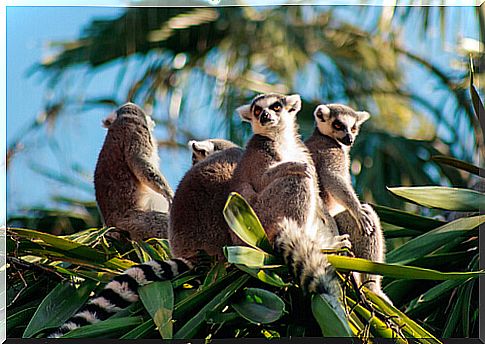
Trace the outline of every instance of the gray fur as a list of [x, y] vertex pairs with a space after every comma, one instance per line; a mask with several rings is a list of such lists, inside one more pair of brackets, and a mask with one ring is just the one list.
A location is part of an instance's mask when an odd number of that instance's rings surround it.
[[131, 239], [135, 240], [146, 239], [150, 237], [167, 237], [168, 219], [167, 209], [173, 197], [173, 193], [167, 181], [160, 171], [158, 165], [159, 159], [156, 139], [153, 135], [154, 122], [147, 116], [143, 110], [134, 104], [128, 103], [119, 108], [116, 113], [109, 115], [103, 124], [109, 128], [96, 165], [94, 180], [96, 200], [106, 226], [114, 226], [117, 230], [128, 232]]
[[[360, 126], [369, 116], [366, 112], [363, 120], [359, 115], [365, 112], [357, 112], [347, 106], [336, 104], [318, 106], [314, 113], [317, 126], [312, 136], [305, 142], [312, 155], [317, 170], [320, 189], [320, 195], [325, 206], [332, 216], [346, 209], [356, 220], [363, 234], [370, 235], [373, 227], [372, 220], [363, 209], [351, 183], [349, 150], [359, 132]], [[342, 126], [341, 130], [334, 129], [333, 124], [339, 122]]]
[[[356, 231], [357, 224], [355, 220], [348, 211], [341, 212], [334, 217], [338, 225], [339, 231], [342, 235], [347, 234], [350, 236], [350, 240], [352, 244], [353, 251], [357, 257], [370, 260], [376, 262], [384, 263], [386, 250], [385, 241], [379, 218], [372, 207], [367, 204], [363, 204], [364, 211], [373, 219], [374, 227], [372, 233], [368, 236], [359, 235], [361, 234]], [[385, 298], [388, 302], [392, 303], [387, 296], [382, 290], [381, 281], [382, 283], [382, 276], [378, 275], [362, 274], [355, 274], [358, 283], [366, 283], [364, 285], [374, 292]]]
[[[243, 120], [251, 122], [254, 134], [247, 144], [245, 151], [234, 173], [231, 190], [241, 194], [251, 205], [261, 222], [270, 241], [282, 255], [297, 279], [307, 291], [325, 293], [335, 300], [335, 305], [339, 305], [340, 289], [327, 258], [319, 249], [324, 241], [333, 245], [335, 240], [334, 233], [323, 221], [321, 202], [318, 193], [317, 177], [312, 159], [297, 131], [296, 114], [302, 105], [298, 95], [286, 96], [274, 94], [268, 94], [255, 97], [251, 104], [239, 108], [238, 111]], [[346, 240], [346, 236], [337, 238]]]
[[208, 140], [198, 141], [192, 140], [188, 142], [189, 149], [191, 149], [192, 153], [192, 165], [205, 159], [212, 154], [229, 148], [234, 148], [239, 146], [232, 142], [228, 140], [222, 139], [206, 139]]
[[173, 254], [178, 257], [183, 257], [190, 260], [192, 255], [199, 250], [204, 250], [209, 256], [216, 256], [220, 259], [224, 258], [222, 251], [223, 246], [234, 244], [230, 230], [223, 216], [222, 212], [230, 191], [229, 185], [233, 172], [243, 153], [242, 149], [230, 141], [217, 139], [201, 141], [191, 141], [190, 145], [193, 151], [193, 166], [185, 175], [176, 190], [172, 205], [169, 229], [169, 239]]
[[[361, 204], [351, 184], [349, 151], [359, 132], [361, 124], [371, 116], [366, 112], [360, 112], [344, 105], [336, 104], [318, 106], [315, 111], [316, 128], [312, 136], [305, 142], [312, 155], [318, 175], [321, 198], [325, 206], [329, 208], [337, 223], [340, 234], [349, 235], [355, 255], [360, 258], [364, 258], [376, 262], [384, 262], [385, 254], [385, 242], [378, 216], [369, 204]], [[363, 281], [374, 280], [367, 285], [370, 289], [388, 299], [381, 289], [382, 276], [372, 275], [356, 275], [359, 280], [361, 276]], [[338, 123], [337, 128], [333, 127]]]

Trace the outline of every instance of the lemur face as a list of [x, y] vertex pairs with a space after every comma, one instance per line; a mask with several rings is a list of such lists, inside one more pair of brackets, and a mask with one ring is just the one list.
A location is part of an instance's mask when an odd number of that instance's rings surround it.
[[238, 108], [237, 110], [243, 121], [251, 122], [254, 134], [269, 134], [290, 121], [294, 121], [294, 117], [301, 108], [301, 100], [299, 95], [291, 95], [287, 96], [276, 94], [263, 94], [254, 98], [251, 104], [245, 105]]
[[238, 147], [237, 145], [230, 141], [222, 139], [206, 139], [208, 140], [200, 141], [190, 140], [188, 143], [189, 149], [193, 150], [192, 151], [192, 165], [193, 165], [205, 159], [212, 154], [229, 148]]
[[351, 108], [344, 105], [336, 104], [330, 104], [328, 105], [320, 105], [315, 109], [314, 114], [317, 127], [321, 134], [328, 136], [347, 146], [351, 146], [359, 132], [360, 127], [366, 120], [370, 118], [370, 114], [364, 111], [356, 111]]

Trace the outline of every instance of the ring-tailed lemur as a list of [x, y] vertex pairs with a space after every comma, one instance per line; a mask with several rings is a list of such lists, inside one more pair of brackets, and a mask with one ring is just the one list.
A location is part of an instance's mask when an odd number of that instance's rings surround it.
[[169, 280], [178, 275], [194, 267], [189, 261], [180, 258], [163, 261], [151, 261], [131, 267], [121, 274], [113, 278], [96, 297], [89, 300], [85, 306], [55, 331], [48, 335], [48, 338], [57, 338], [76, 328], [86, 325], [95, 323], [106, 319], [135, 302], [139, 300], [138, 287], [157, 281]]
[[[314, 111], [316, 127], [312, 136], [305, 142], [312, 155], [315, 165], [319, 180], [320, 194], [324, 204], [335, 218], [340, 234], [349, 234], [355, 256], [378, 262], [384, 262], [385, 248], [385, 243], [378, 216], [369, 204], [361, 204], [352, 186], [350, 172], [350, 160], [349, 151], [359, 132], [361, 125], [370, 117], [369, 113], [362, 111], [356, 111], [347, 106], [338, 104], [320, 105]], [[371, 279], [367, 285], [370, 289], [382, 295], [388, 300], [387, 296], [381, 291], [381, 283], [382, 277], [377, 275], [363, 275], [364, 279]]]
[[173, 193], [167, 181], [158, 168], [159, 160], [157, 142], [153, 135], [155, 123], [143, 110], [134, 104], [128, 102], [104, 120], [104, 126], [109, 129], [97, 161], [94, 177], [94, 181], [96, 200], [105, 225], [114, 227], [118, 230], [128, 232], [131, 239], [136, 240], [154, 237], [166, 237], [168, 226], [168, 209], [173, 197]]
[[209, 256], [218, 256], [220, 260], [224, 258], [222, 248], [227, 245], [242, 243], [230, 230], [223, 216], [223, 209], [230, 192], [229, 186], [235, 168], [243, 153], [241, 148], [227, 140], [212, 139], [203, 141], [190, 141], [189, 145], [193, 151], [192, 160], [197, 163], [186, 173], [177, 187], [172, 206], [169, 230], [169, 239], [174, 256], [184, 257], [198, 249], [203, 249]]
[[311, 155], [299, 136], [296, 121], [296, 115], [301, 107], [300, 95], [263, 94], [255, 97], [251, 103], [241, 107], [237, 110], [243, 120], [251, 123], [254, 134], [247, 144], [243, 155], [234, 172], [232, 191], [238, 192], [250, 203], [261, 222], [270, 241], [285, 260], [291, 272], [306, 291], [327, 294], [333, 308], [343, 316], [343, 310], [340, 302], [341, 290], [333, 268], [320, 249], [349, 246], [348, 236], [336, 236], [335, 231], [322, 221], [322, 206], [318, 190], [317, 177]]
[[87, 305], [70, 318], [58, 329], [48, 336], [55, 339], [76, 328], [106, 319], [139, 299], [138, 292], [139, 287], [155, 281], [168, 280], [198, 265], [199, 255], [193, 253], [203, 249], [207, 254], [222, 256], [222, 247], [235, 243], [228, 234], [229, 230], [224, 220], [222, 211], [229, 192], [227, 184], [238, 161], [242, 154], [242, 149], [230, 141], [219, 139], [211, 139], [203, 141], [190, 141], [189, 146], [192, 151], [192, 161], [194, 165], [186, 174], [180, 183], [174, 196], [171, 211], [172, 219], [169, 234], [172, 253], [175, 257], [185, 257], [163, 261], [152, 261], [132, 267], [116, 277], [109, 283], [105, 287], [98, 296], [88, 301]]

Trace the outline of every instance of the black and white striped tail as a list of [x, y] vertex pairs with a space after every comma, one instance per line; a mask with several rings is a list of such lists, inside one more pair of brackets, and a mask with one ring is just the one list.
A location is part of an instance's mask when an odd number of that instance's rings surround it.
[[285, 218], [281, 225], [281, 230], [275, 241], [275, 248], [278, 253], [281, 254], [289, 270], [304, 292], [322, 294], [334, 309], [342, 315], [343, 311], [341, 300], [339, 300], [342, 296], [341, 288], [333, 266], [329, 262], [325, 254], [321, 252], [321, 243], [317, 242], [307, 235], [303, 229], [294, 221]]
[[84, 307], [54, 332], [49, 335], [48, 338], [57, 338], [76, 328], [86, 325], [92, 324], [106, 319], [125, 308], [139, 299], [138, 288], [152, 282], [169, 280], [186, 271], [190, 270], [192, 266], [188, 261], [179, 258], [165, 261], [154, 260], [141, 264], [133, 266], [128, 269], [123, 273], [113, 278], [100, 293], [97, 297], [90, 299]]

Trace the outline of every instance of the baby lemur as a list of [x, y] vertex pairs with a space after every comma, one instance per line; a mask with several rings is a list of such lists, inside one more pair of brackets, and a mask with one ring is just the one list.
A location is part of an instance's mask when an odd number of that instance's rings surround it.
[[[353, 250], [357, 257], [363, 258], [378, 262], [384, 262], [385, 243], [378, 216], [370, 205], [361, 204], [351, 184], [349, 151], [359, 132], [360, 127], [370, 116], [368, 112], [356, 111], [344, 105], [331, 104], [329, 105], [319, 105], [314, 112], [316, 128], [312, 136], [305, 142], [312, 155], [316, 168], [319, 180], [320, 194], [324, 204], [335, 218], [340, 234], [350, 234]], [[381, 286], [381, 276], [362, 276], [366, 280], [370, 278], [373, 282], [368, 282], [367, 286], [372, 290], [382, 295]]]
[[152, 237], [166, 237], [168, 226], [168, 207], [172, 200], [173, 193], [168, 183], [158, 168], [159, 159], [156, 139], [153, 134], [155, 123], [141, 108], [134, 104], [128, 103], [119, 108], [116, 112], [105, 119], [104, 124], [108, 131], [96, 165], [94, 181], [96, 200], [106, 226], [112, 226], [121, 231], [128, 232], [131, 239], [136, 240]]
[[234, 172], [232, 190], [241, 194], [252, 206], [276, 251], [281, 253], [290, 270], [305, 291], [327, 294], [333, 308], [343, 316], [343, 312], [339, 299], [341, 291], [333, 269], [320, 249], [348, 246], [348, 236], [337, 237], [330, 223], [323, 223], [324, 211], [318, 193], [317, 177], [311, 156], [297, 132], [296, 115], [301, 107], [300, 95], [263, 94], [255, 97], [251, 103], [237, 109], [243, 120], [251, 123], [254, 134], [247, 144], [243, 155]]
[[212, 139], [203, 141], [190, 141], [189, 145], [193, 152], [192, 159], [194, 165], [184, 176], [178, 186], [172, 204], [169, 232], [169, 239], [173, 255], [177, 257], [183, 257], [189, 260], [196, 250], [204, 250], [209, 256], [216, 256], [220, 259], [224, 258], [222, 248], [227, 245], [235, 244], [228, 226], [223, 216], [223, 209], [230, 192], [229, 185], [235, 168], [243, 153], [242, 149], [230, 141], [218, 139]]

